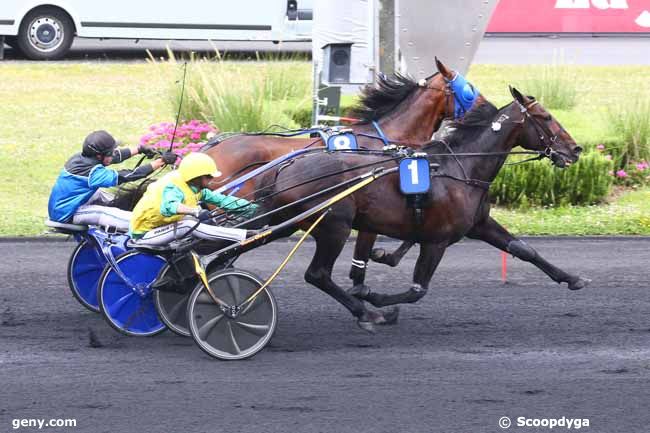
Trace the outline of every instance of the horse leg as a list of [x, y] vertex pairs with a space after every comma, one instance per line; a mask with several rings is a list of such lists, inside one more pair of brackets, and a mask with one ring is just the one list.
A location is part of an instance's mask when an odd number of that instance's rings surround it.
[[316, 241], [316, 251], [311, 263], [305, 273], [305, 280], [331, 296], [348, 309], [357, 319], [358, 326], [369, 332], [374, 332], [374, 325], [393, 322], [397, 321], [398, 310], [396, 309], [385, 315], [379, 311], [370, 311], [366, 309], [362, 301], [347, 293], [332, 280], [331, 276], [334, 263], [340, 254], [349, 235], [352, 227], [339, 224], [328, 227], [319, 227], [314, 234]]
[[374, 262], [386, 264], [392, 267], [396, 267], [404, 256], [416, 242], [410, 241], [405, 241], [392, 253], [388, 253], [382, 248], [377, 248], [372, 250], [370, 257]]
[[511, 235], [508, 231], [492, 218], [488, 217], [473, 227], [467, 235], [469, 238], [482, 240], [522, 260], [529, 262], [533, 264], [545, 273], [552, 279], [558, 283], [567, 282], [569, 290], [576, 290], [584, 288], [589, 284], [590, 280], [574, 275], [569, 274], [553, 265], [540, 256], [534, 249], [524, 242]]
[[359, 232], [355, 244], [354, 253], [350, 270], [349, 277], [353, 283], [353, 288], [347, 293], [354, 295], [366, 291], [367, 289], [364, 283], [368, 262], [372, 248], [377, 238], [377, 234], [366, 232]]
[[381, 307], [404, 303], [415, 303], [425, 295], [427, 291], [433, 275], [443, 255], [446, 248], [446, 244], [421, 243], [420, 251], [413, 274], [413, 284], [407, 291], [397, 294], [390, 295], [371, 292], [361, 293], [358, 296], [377, 307]]
[[355, 245], [355, 249], [349, 276], [353, 282], [353, 286], [347, 293], [356, 296], [369, 293], [370, 289], [364, 284], [366, 271], [368, 264], [368, 259], [372, 256], [372, 260], [381, 263], [387, 264], [392, 267], [395, 267], [409, 250], [413, 246], [414, 242], [408, 241], [403, 242], [397, 250], [392, 253], [387, 254], [384, 249], [372, 249], [378, 234], [366, 232], [359, 232]]

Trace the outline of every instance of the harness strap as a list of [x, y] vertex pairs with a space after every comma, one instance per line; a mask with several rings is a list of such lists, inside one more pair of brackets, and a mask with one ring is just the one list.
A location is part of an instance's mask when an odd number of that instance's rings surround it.
[[377, 132], [380, 138], [384, 144], [386, 146], [390, 145], [390, 142], [385, 135], [383, 131], [379, 125], [377, 121], [373, 120], [372, 123], [373, 126]]
[[480, 189], [489, 190], [490, 186], [491, 186], [491, 182], [484, 181], [476, 179], [466, 178], [459, 178], [448, 174], [442, 173], [436, 173], [431, 176], [434, 177], [442, 177], [447, 178], [467, 184], [467, 185], [480, 188]]

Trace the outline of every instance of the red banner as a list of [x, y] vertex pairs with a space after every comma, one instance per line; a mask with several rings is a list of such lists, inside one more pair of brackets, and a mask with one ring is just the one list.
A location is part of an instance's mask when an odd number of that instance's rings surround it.
[[650, 33], [650, 0], [500, 0], [496, 8], [486, 31], [490, 33]]

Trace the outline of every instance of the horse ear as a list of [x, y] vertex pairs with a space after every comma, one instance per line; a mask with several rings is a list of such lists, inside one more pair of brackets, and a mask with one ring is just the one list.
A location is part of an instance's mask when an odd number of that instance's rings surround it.
[[510, 92], [514, 99], [518, 101], [518, 102], [522, 104], [526, 104], [525, 97], [515, 88], [511, 86], [509, 86]]
[[436, 66], [438, 70], [447, 80], [451, 80], [454, 78], [452, 73], [436, 56], [435, 59]]

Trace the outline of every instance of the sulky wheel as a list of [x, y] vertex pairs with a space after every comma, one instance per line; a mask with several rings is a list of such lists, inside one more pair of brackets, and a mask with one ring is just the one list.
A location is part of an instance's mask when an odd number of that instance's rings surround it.
[[97, 283], [106, 265], [106, 261], [102, 254], [96, 249], [94, 243], [87, 240], [83, 240], [77, 245], [70, 258], [67, 271], [68, 280], [68, 284], [73, 295], [84, 307], [94, 312], [100, 312], [97, 297]]
[[[107, 263], [106, 259], [103, 254], [93, 241], [84, 238], [77, 246], [70, 257], [67, 270], [68, 284], [70, 289], [74, 297], [85, 307], [94, 312], [100, 312], [97, 296], [97, 284]], [[113, 255], [117, 256], [125, 251], [118, 243], [110, 246]]]
[[[189, 297], [187, 314], [191, 335], [199, 347], [208, 354], [218, 359], [229, 360], [244, 359], [252, 356], [265, 347], [273, 335], [277, 322], [277, 304], [271, 292], [266, 288], [251, 302], [245, 306], [234, 316], [228, 315], [214, 302], [202, 283], [199, 283]], [[208, 274], [208, 281], [216, 297], [231, 306], [238, 305], [262, 286], [263, 280], [251, 273], [232, 268]]]
[[166, 327], [157, 314], [153, 299], [153, 290], [150, 286], [156, 279], [162, 268], [166, 265], [166, 261], [161, 257], [148, 254], [137, 251], [129, 251], [117, 258], [116, 262], [119, 269], [132, 284], [127, 283], [112, 267], [106, 266], [98, 284], [98, 296], [100, 309], [104, 317], [113, 328], [127, 335], [134, 336], [152, 336], [164, 331]]
[[[184, 293], [180, 293], [183, 291], [159, 290], [154, 290], [154, 301], [159, 317], [167, 326], [171, 331], [181, 336], [190, 337], [190, 332], [187, 317], [187, 304], [191, 290], [190, 289]], [[208, 269], [218, 270], [224, 267], [221, 265], [211, 265]], [[166, 266], [160, 279], [163, 279], [170, 268]]]
[[[154, 290], [153, 298], [157, 312], [160, 318], [171, 331], [182, 336], [189, 337], [190, 334], [187, 317], [187, 304], [190, 293], [182, 293], [170, 291]], [[164, 273], [170, 269], [166, 267]]]

